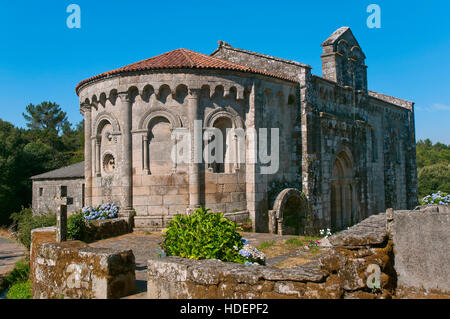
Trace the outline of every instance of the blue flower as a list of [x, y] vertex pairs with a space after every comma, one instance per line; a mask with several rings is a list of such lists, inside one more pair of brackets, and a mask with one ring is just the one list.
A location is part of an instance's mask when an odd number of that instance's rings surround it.
[[238, 251], [240, 252], [239, 253], [242, 257], [247, 258], [251, 256], [251, 253], [250, 252], [243, 249], [242, 249]]

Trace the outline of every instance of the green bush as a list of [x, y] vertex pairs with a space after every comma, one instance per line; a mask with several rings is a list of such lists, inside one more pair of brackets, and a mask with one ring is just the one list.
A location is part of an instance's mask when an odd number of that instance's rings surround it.
[[8, 299], [32, 299], [31, 286], [31, 281], [29, 280], [25, 282], [21, 282], [17, 283], [10, 287], [6, 297]]
[[28, 261], [25, 259], [20, 259], [15, 265], [15, 267], [12, 272], [11, 272], [4, 278], [0, 281], [0, 293], [1, 293], [11, 287], [18, 283], [23, 283], [29, 280], [30, 272], [30, 267]]
[[450, 164], [436, 164], [432, 165], [426, 166], [418, 170], [418, 180], [419, 196], [422, 197], [440, 190], [443, 192], [450, 193]]
[[75, 213], [68, 217], [67, 224], [67, 235], [69, 239], [74, 240], [85, 240], [87, 235], [87, 228], [83, 212], [79, 212]]
[[244, 263], [248, 260], [239, 254], [239, 250], [244, 246], [241, 240], [241, 235], [237, 232], [240, 228], [234, 223], [223, 217], [222, 213], [211, 213], [206, 208], [202, 207], [189, 216], [185, 215], [176, 215], [174, 219], [169, 223], [168, 228], [163, 237], [162, 247], [167, 256], [178, 256], [186, 258], [199, 259], [218, 259], [227, 262], [235, 262]]
[[31, 230], [36, 228], [52, 226], [56, 225], [56, 215], [50, 212], [46, 214], [39, 215], [33, 216], [32, 208], [21, 208], [23, 209], [19, 212], [11, 214], [11, 218], [17, 226], [17, 235], [16, 233], [17, 240], [29, 249], [31, 244]]
[[30, 269], [29, 263], [25, 259], [21, 259], [15, 264], [15, 268], [13, 270], [6, 278], [6, 280], [9, 284], [9, 286], [15, 283], [20, 282], [24, 282], [28, 280], [29, 279]]

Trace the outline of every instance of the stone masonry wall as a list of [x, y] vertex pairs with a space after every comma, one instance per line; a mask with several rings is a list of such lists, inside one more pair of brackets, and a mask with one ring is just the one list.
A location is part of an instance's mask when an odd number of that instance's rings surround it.
[[135, 259], [131, 250], [118, 251], [118, 250], [88, 247], [85, 243], [78, 241], [71, 241], [60, 243], [54, 243], [54, 229], [43, 229], [33, 232], [30, 263], [33, 299], [59, 299], [63, 298], [78, 299], [115, 299], [135, 293]]
[[79, 210], [83, 207], [84, 203], [83, 196], [83, 189], [84, 179], [80, 179], [49, 180], [33, 180], [32, 190], [33, 194], [32, 197], [33, 199], [32, 206], [34, 213], [46, 213], [49, 211], [56, 212], [59, 207], [55, 198], [61, 198], [61, 186], [67, 186], [67, 197], [69, 201], [67, 208], [68, 215]]

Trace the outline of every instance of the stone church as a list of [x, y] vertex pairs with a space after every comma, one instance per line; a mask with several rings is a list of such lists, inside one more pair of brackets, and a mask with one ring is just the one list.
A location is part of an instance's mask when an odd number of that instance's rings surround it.
[[[341, 229], [388, 208], [409, 209], [416, 205], [417, 197], [414, 114], [414, 103], [368, 90], [366, 57], [349, 27], [341, 27], [322, 43], [322, 76], [312, 75], [310, 65], [236, 48], [222, 41], [214, 52], [207, 55], [184, 49], [177, 49], [82, 81], [76, 88], [85, 125], [85, 154], [82, 202], [86, 205], [98, 205], [104, 202], [116, 202], [121, 208], [121, 214], [134, 220], [135, 229], [155, 230], [163, 228], [175, 214], [184, 214], [199, 206], [205, 206], [238, 222], [251, 221], [254, 231], [283, 234], [307, 232], [321, 228]], [[201, 121], [202, 129], [216, 128], [222, 131], [232, 128], [252, 129], [279, 128], [279, 168], [274, 174], [261, 174], [266, 163], [250, 160], [254, 154], [249, 142], [245, 142], [245, 163], [217, 164], [213, 165], [202, 162], [177, 163], [171, 156], [172, 147], [177, 141], [171, 133], [180, 128], [194, 132], [194, 121]], [[237, 139], [227, 136], [222, 154], [225, 158]], [[195, 134], [190, 143], [203, 146], [208, 142]]]

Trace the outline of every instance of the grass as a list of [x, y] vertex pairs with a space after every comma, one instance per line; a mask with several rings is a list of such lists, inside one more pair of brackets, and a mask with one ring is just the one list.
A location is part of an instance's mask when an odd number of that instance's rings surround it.
[[31, 286], [31, 281], [29, 280], [25, 282], [20, 282], [15, 284], [11, 286], [7, 294], [7, 299], [32, 299]]
[[287, 240], [286, 240], [285, 244], [296, 247], [301, 247], [306, 245], [310, 240], [315, 242], [316, 241], [320, 240], [320, 238], [318, 237], [304, 236], [300, 236], [298, 237], [294, 237]]
[[295, 250], [302, 249], [310, 255], [315, 254], [320, 251], [320, 247], [310, 247], [309, 249], [305, 249], [304, 248], [310, 240], [314, 241], [314, 242], [320, 239], [319, 237], [301, 236], [293, 237], [286, 240], [276, 241], [267, 241], [263, 242], [258, 245], [257, 249], [265, 253], [267, 258], [271, 258], [283, 255]]
[[271, 247], [275, 244], [275, 241], [273, 240], [271, 241], [265, 241], [259, 244], [257, 248], [259, 250], [263, 251]]
[[[21, 296], [26, 292], [26, 288], [25, 284], [29, 281], [30, 269], [28, 261], [25, 259], [20, 259], [15, 265], [15, 267], [11, 273], [0, 281], [0, 293], [7, 289], [9, 289], [7, 297], [9, 299], [23, 299], [21, 298], [9, 298], [10, 292], [13, 288], [12, 297]], [[30, 299], [28, 298], [22, 298], [25, 299]], [[31, 289], [30, 292], [31, 295]]]

